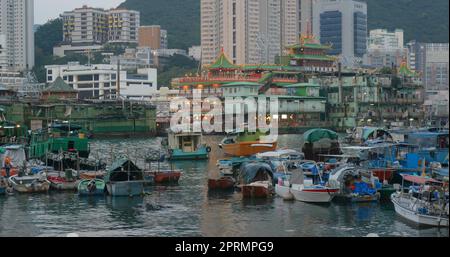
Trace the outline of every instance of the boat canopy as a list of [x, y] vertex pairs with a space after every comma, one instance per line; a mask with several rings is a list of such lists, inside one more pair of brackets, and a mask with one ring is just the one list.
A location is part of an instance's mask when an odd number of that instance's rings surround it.
[[258, 181], [260, 177], [267, 177], [267, 175], [273, 178], [273, 172], [271, 167], [269, 164], [260, 162], [255, 162], [253, 163], [244, 163], [240, 168], [240, 175], [243, 180], [244, 184], [249, 184], [253, 182]]
[[[137, 166], [130, 160], [125, 158], [123, 158], [114, 162], [108, 170], [108, 171], [105, 177], [105, 182], [116, 181], [141, 180], [143, 180], [143, 173], [141, 169]], [[128, 178], [128, 174], [130, 174], [129, 176]]]
[[417, 184], [421, 184], [434, 183], [442, 184], [440, 183], [443, 183], [434, 179], [420, 176], [416, 176], [412, 175], [403, 174], [400, 176], [402, 176], [404, 180]]
[[24, 147], [20, 145], [12, 145], [8, 146], [3, 146], [0, 151], [0, 159], [2, 167], [4, 167], [4, 163], [6, 156], [10, 157], [12, 165], [18, 167], [19, 167], [23, 166], [27, 159], [26, 160], [26, 155]]
[[373, 139], [386, 135], [391, 138], [392, 138], [392, 136], [389, 131], [386, 130], [382, 128], [372, 127], [365, 127], [364, 129], [363, 127], [362, 139], [365, 141], [369, 140], [370, 136]]
[[267, 152], [259, 153], [255, 156], [258, 158], [264, 159], [279, 158], [277, 159], [284, 158], [292, 158], [296, 159], [301, 158], [304, 156], [303, 153], [301, 153], [295, 150], [289, 149], [282, 149], [275, 151], [271, 151]]
[[312, 130], [308, 130], [303, 136], [305, 144], [306, 143], [314, 143], [320, 140], [325, 138], [327, 139], [336, 140], [339, 138], [337, 133], [331, 130], [325, 129], [310, 129]]

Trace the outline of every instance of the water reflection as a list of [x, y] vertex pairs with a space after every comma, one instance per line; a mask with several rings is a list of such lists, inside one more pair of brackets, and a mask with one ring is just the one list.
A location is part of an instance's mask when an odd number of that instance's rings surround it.
[[[170, 185], [147, 187], [145, 196], [133, 198], [93, 197], [79, 197], [74, 193], [55, 193], [36, 195], [28, 195], [0, 196], [0, 236], [64, 236], [69, 233], [77, 233], [81, 236], [247, 236], [343, 236], [365, 236], [370, 233], [375, 233], [381, 236], [449, 236], [448, 229], [426, 228], [418, 228], [410, 225], [399, 218], [394, 211], [392, 204], [348, 204], [332, 203], [328, 205], [318, 205], [292, 201], [288, 202], [276, 197], [269, 199], [243, 199], [240, 192], [222, 192], [208, 191], [207, 183], [208, 177], [218, 174], [216, 163], [223, 156], [217, 144], [222, 137], [205, 137], [206, 143], [212, 147], [211, 157], [209, 161], [182, 161], [173, 163], [174, 168], [183, 169], [183, 175], [178, 185]], [[133, 160], [138, 160], [138, 165], [143, 166], [145, 157], [150, 150], [159, 149], [158, 139], [129, 139], [125, 140], [104, 140], [94, 141], [91, 147], [94, 155], [98, 153], [103, 158], [128, 152]], [[301, 135], [284, 135], [279, 138], [279, 146], [300, 149]]]

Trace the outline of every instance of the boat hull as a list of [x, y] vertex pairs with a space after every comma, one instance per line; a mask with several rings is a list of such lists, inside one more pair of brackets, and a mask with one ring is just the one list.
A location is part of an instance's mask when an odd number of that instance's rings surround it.
[[332, 201], [335, 196], [339, 191], [338, 189], [334, 189], [324, 188], [320, 189], [310, 188], [302, 188], [301, 186], [297, 185], [293, 185], [290, 191], [293, 195], [295, 199], [295, 200], [304, 202], [313, 203], [328, 203]]
[[144, 181], [124, 181], [122, 182], [110, 182], [106, 184], [106, 187], [109, 194], [113, 196], [139, 196], [144, 194]]
[[253, 183], [255, 184], [244, 185], [242, 188], [242, 192], [243, 198], [268, 198], [271, 196], [271, 192], [269, 186], [264, 184], [259, 184]]
[[391, 196], [392, 203], [393, 202], [396, 213], [400, 216], [406, 219], [419, 225], [431, 226], [438, 227], [449, 227], [449, 219], [447, 218], [428, 215], [424, 215], [420, 214], [413, 210], [407, 207], [405, 203], [402, 203], [402, 199], [395, 194]]
[[277, 147], [277, 142], [269, 143], [261, 143], [257, 141], [252, 141], [254, 142], [243, 142], [231, 144], [224, 144], [221, 146], [225, 154], [231, 156], [237, 157], [254, 155], [258, 153], [266, 152], [271, 151], [275, 151]]
[[208, 182], [208, 186], [209, 190], [229, 190], [233, 189], [236, 181], [231, 177], [221, 177], [223, 178], [215, 179], [209, 179]]
[[291, 193], [290, 188], [291, 187], [285, 186], [281, 186], [277, 184], [276, 186], [275, 184], [275, 192], [277, 195], [285, 200], [294, 200], [295, 198], [293, 194]]
[[181, 176], [181, 172], [155, 172], [153, 173], [154, 177], [154, 182], [159, 184], [164, 183], [178, 183], [179, 180]]
[[179, 149], [172, 149], [172, 151], [169, 157], [170, 160], [200, 160], [207, 159], [209, 158], [209, 154], [206, 147], [203, 147], [194, 152], [185, 152]]
[[49, 191], [50, 187], [50, 182], [46, 180], [38, 181], [37, 179], [32, 181], [28, 181], [24, 183], [21, 184], [17, 181], [15, 180], [15, 176], [9, 178], [9, 181], [12, 186], [12, 188], [16, 191], [20, 193], [46, 193]]
[[96, 185], [96, 186], [95, 190], [89, 190], [87, 185], [93, 180], [85, 179], [87, 180], [82, 180], [78, 185], [78, 194], [81, 196], [95, 196], [104, 195], [105, 193], [105, 183], [104, 181], [99, 179], [95, 179]]
[[80, 180], [72, 181], [66, 181], [63, 179], [52, 177], [48, 177], [47, 179], [50, 183], [50, 188], [54, 190], [63, 191], [72, 191], [77, 190]]

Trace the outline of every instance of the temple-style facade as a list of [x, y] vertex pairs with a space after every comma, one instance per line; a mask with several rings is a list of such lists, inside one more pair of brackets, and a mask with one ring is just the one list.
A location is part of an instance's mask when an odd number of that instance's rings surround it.
[[[186, 76], [172, 80], [172, 88], [180, 91], [178, 95], [191, 99], [194, 89], [201, 90], [203, 99], [210, 96], [216, 96], [224, 102], [225, 97], [277, 97], [279, 104], [278, 108], [279, 114], [275, 117], [269, 117], [279, 119], [280, 129], [289, 132], [299, 132], [309, 128], [322, 127], [328, 127], [338, 130], [363, 125], [394, 125], [402, 123], [406, 125], [419, 121], [424, 117], [422, 106], [424, 99], [422, 82], [418, 76], [409, 70], [405, 63], [390, 74], [383, 74], [378, 70], [345, 70], [341, 69], [335, 58], [326, 54], [332, 47], [317, 43], [313, 36], [302, 37], [299, 44], [287, 47], [287, 55], [278, 58], [278, 64], [266, 65], [259, 64], [245, 65], [235, 65], [227, 57], [223, 51], [213, 64], [204, 67], [201, 73], [194, 76]], [[203, 109], [204, 114], [210, 109]]]

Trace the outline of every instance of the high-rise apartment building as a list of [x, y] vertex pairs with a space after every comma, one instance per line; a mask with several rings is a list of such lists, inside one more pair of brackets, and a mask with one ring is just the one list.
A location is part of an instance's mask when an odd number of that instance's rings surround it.
[[5, 34], [0, 34], [0, 70], [7, 70], [5, 69], [9, 66], [8, 63], [8, 54], [6, 46], [7, 42], [7, 39]]
[[367, 51], [367, 5], [364, 1], [356, 0], [316, 0], [313, 5], [313, 32], [315, 36], [319, 38], [322, 44], [332, 44], [331, 54], [340, 56], [341, 62], [345, 65], [352, 67], [361, 63], [361, 59]]
[[314, 33], [313, 32], [313, 8], [314, 2], [317, 0], [297, 0], [297, 11], [299, 27], [300, 34], [306, 35]]
[[138, 29], [140, 26], [140, 12], [132, 10], [122, 9], [112, 9], [108, 11], [108, 42], [113, 43], [138, 43]]
[[299, 33], [297, 9], [297, 1], [289, 0], [231, 0], [227, 1], [213, 0], [201, 0], [201, 22], [202, 64], [205, 65], [212, 63], [217, 57], [222, 49], [232, 62], [237, 64], [256, 63], [274, 63], [276, 56], [281, 55], [284, 46], [297, 43], [299, 39]]
[[83, 7], [74, 9], [73, 11], [62, 13], [63, 25], [63, 40], [65, 43], [78, 44], [102, 44], [108, 41], [108, 12], [100, 8], [95, 8], [84, 6]]
[[132, 43], [138, 43], [138, 29], [140, 25], [140, 13], [136, 11], [121, 9], [116, 9], [106, 10], [99, 8], [95, 8], [84, 6], [83, 7], [74, 9], [73, 11], [65, 12], [61, 15], [63, 20], [63, 28], [64, 34], [62, 43], [76, 45], [86, 45], [103, 44], [107, 42]]
[[20, 71], [29, 70], [34, 67], [34, 35], [33, 31], [34, 19], [34, 0], [0, 0], [0, 43], [2, 46], [0, 50], [0, 66], [5, 70]]

